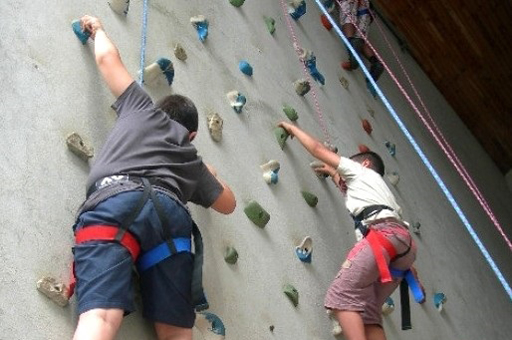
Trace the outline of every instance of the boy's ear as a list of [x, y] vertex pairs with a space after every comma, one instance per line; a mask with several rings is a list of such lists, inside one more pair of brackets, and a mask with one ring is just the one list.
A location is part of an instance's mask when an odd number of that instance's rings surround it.
[[371, 163], [369, 159], [365, 159], [361, 164], [363, 167], [368, 168], [370, 167]]
[[189, 140], [190, 142], [193, 141], [197, 134], [197, 131], [193, 131], [189, 133]]

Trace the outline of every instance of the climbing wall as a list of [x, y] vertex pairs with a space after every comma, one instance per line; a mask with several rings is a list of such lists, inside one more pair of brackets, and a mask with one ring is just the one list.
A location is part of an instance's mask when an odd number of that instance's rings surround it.
[[[300, 339], [308, 340], [331, 339], [332, 325], [323, 308], [323, 295], [355, 239], [352, 222], [343, 205], [343, 197], [330, 181], [317, 178], [309, 165], [312, 160], [295, 140], [286, 140], [281, 149], [274, 132], [277, 122], [288, 119], [282, 108], [287, 105], [297, 111], [297, 124], [321, 140], [337, 146], [343, 156], [358, 152], [360, 143], [383, 155], [390, 183], [408, 221], [421, 223], [419, 234], [413, 234], [419, 246], [418, 269], [427, 293], [425, 305], [412, 304], [412, 330], [400, 331], [399, 296], [392, 295], [398, 310], [384, 318], [389, 339], [507, 339], [512, 331], [510, 298], [435, 181], [383, 105], [368, 93], [362, 71], [348, 72], [339, 67], [347, 55], [334, 31], [327, 31], [320, 22], [320, 12], [314, 1], [306, 0], [307, 13], [296, 21], [289, 18], [281, 0], [246, 0], [242, 7], [233, 7], [228, 0], [148, 1], [147, 26], [142, 24], [143, 1], [132, 1], [127, 16], [115, 14], [105, 1], [60, 1], [31, 2], [11, 0], [0, 2], [0, 48], [2, 84], [0, 126], [2, 182], [0, 220], [0, 339], [70, 339], [77, 321], [74, 298], [68, 307], [61, 308], [36, 291], [36, 280], [47, 274], [64, 281], [69, 279], [74, 214], [84, 198], [88, 164], [68, 150], [65, 137], [76, 131], [98, 152], [115, 120], [115, 113], [109, 108], [113, 100], [96, 69], [90, 43], [83, 47], [71, 30], [71, 22], [85, 13], [100, 16], [111, 39], [117, 44], [128, 70], [137, 79], [141, 57], [141, 31], [146, 31], [145, 66], [163, 57], [172, 60], [175, 76], [171, 87], [164, 81], [146, 88], [155, 100], [171, 92], [190, 96], [200, 111], [199, 137], [194, 142], [206, 162], [212, 165], [234, 190], [238, 207], [229, 217], [191, 205], [194, 216], [203, 233], [206, 254], [204, 276], [211, 311], [222, 320], [227, 339]], [[512, 194], [507, 189], [503, 176], [411, 58], [399, 51], [390, 34], [385, 32], [444, 135], [454, 149], [508, 235], [512, 221]], [[382, 90], [438, 172], [508, 282], [512, 277], [510, 249], [471, 193], [386, 73], [379, 81]], [[321, 87], [310, 78], [311, 90], [302, 97], [296, 93], [293, 82], [309, 77], [293, 45], [294, 39], [301, 48], [313, 51], [326, 84]], [[155, 339], [153, 331], [137, 312], [125, 318], [118, 339]], [[373, 30], [369, 37], [402, 83], [406, 81], [378, 30]], [[223, 120], [222, 140], [218, 141], [208, 134], [207, 116], [217, 113]], [[208, 35], [202, 42], [189, 19], [202, 14], [209, 22]], [[312, 241], [311, 262], [300, 262], [295, 249], [308, 235]], [[256, 201], [271, 217], [265, 227], [256, 212], [256, 225], [247, 216]], [[219, 339], [223, 337], [203, 328], [195, 331], [195, 339]], [[448, 299], [441, 313], [435, 308], [432, 297], [441, 291]], [[260, 166], [267, 163], [267, 180], [275, 182], [276, 165], [269, 160], [279, 162], [278, 183], [267, 184]], [[172, 51], [178, 42], [186, 52], [188, 58], [181, 62]], [[252, 76], [240, 72], [239, 63], [244, 59], [252, 68]], [[319, 202], [313, 207], [303, 198], [303, 191], [315, 195]], [[269, 33], [264, 17], [275, 19], [275, 33]], [[225, 262], [226, 248], [236, 248], [237, 256], [231, 251]], [[226, 96], [230, 91], [238, 112]]]

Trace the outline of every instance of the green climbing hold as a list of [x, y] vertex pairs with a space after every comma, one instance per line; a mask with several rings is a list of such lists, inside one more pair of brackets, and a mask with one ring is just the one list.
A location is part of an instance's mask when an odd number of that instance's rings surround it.
[[296, 308], [298, 306], [299, 300], [299, 293], [295, 287], [290, 284], [286, 284], [283, 288], [283, 291], [284, 293], [289, 299], [293, 304]]
[[235, 248], [230, 246], [229, 245], [226, 249], [224, 257], [225, 261], [230, 264], [234, 264], [236, 263], [238, 258], [238, 254]]
[[310, 207], [314, 207], [317, 205], [318, 201], [318, 197], [315, 195], [309, 192], [305, 191], [301, 191], [302, 196]]
[[229, 1], [233, 6], [238, 7], [242, 6], [244, 4], [245, 0], [229, 0]]
[[284, 105], [283, 110], [286, 115], [291, 121], [295, 121], [298, 120], [298, 115], [295, 109], [290, 106], [286, 105]]
[[274, 129], [274, 134], [278, 142], [281, 149], [283, 149], [287, 139], [288, 139], [289, 135], [287, 131], [281, 127], [278, 127]]
[[249, 219], [260, 228], [264, 228], [270, 219], [270, 215], [263, 208], [260, 204], [255, 201], [250, 201], [248, 205], [245, 207], [244, 212]]
[[273, 34], [275, 31], [275, 20], [271, 17], [266, 17], [265, 15], [264, 19], [265, 23], [270, 34]]

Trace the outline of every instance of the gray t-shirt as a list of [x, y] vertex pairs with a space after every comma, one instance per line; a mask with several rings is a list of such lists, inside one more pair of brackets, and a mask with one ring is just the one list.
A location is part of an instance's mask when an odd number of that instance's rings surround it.
[[[189, 142], [189, 132], [185, 127], [173, 120], [163, 111], [155, 108], [151, 98], [137, 83], [133, 82], [111, 107], [118, 113], [118, 119], [91, 169], [87, 183], [87, 188], [103, 177], [114, 175], [129, 175], [145, 177], [156, 179], [176, 198], [184, 204], [190, 201], [205, 207], [210, 207], [224, 190], [219, 182], [210, 172], [197, 154], [197, 149]], [[88, 199], [98, 202], [103, 200], [114, 194], [139, 187], [130, 183], [112, 185], [95, 193]]]

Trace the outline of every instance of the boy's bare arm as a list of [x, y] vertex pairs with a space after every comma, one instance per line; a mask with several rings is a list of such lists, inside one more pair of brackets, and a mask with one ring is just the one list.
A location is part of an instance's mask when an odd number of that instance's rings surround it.
[[127, 70], [122, 61], [118, 50], [106, 34], [99, 19], [91, 16], [85, 15], [80, 19], [83, 29], [91, 33], [91, 37], [94, 41], [94, 51], [96, 63], [100, 72], [112, 93], [117, 98], [123, 93], [134, 80]]

